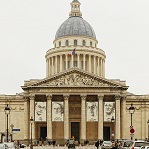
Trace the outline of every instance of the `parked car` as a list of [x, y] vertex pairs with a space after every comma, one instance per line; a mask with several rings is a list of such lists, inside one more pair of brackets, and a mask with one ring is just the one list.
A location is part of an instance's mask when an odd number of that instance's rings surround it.
[[124, 140], [122, 149], [130, 149], [133, 143], [133, 141], [129, 140]]
[[103, 149], [111, 149], [112, 147], [112, 142], [110, 141], [103, 141], [102, 148]]
[[27, 146], [24, 144], [20, 144], [20, 148], [23, 148]]
[[125, 144], [124, 142], [123, 149], [141, 149], [142, 146], [149, 146], [149, 144], [147, 142], [140, 140], [136, 141], [128, 141], [127, 143], [127, 140]]
[[6, 145], [4, 143], [0, 143], [0, 149], [6, 149]]
[[18, 149], [19, 148], [17, 144], [16, 146], [14, 142], [4, 142], [4, 143], [6, 147], [6, 149]]
[[149, 149], [149, 145], [147, 146], [143, 146], [139, 149]]

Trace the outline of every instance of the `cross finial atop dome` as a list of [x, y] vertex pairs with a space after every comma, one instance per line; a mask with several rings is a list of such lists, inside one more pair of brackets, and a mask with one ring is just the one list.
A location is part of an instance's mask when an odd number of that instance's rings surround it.
[[81, 17], [82, 15], [82, 13], [80, 11], [80, 7], [81, 3], [77, 0], [73, 0], [71, 4], [71, 11], [69, 15], [70, 16], [72, 17], [73, 16]]

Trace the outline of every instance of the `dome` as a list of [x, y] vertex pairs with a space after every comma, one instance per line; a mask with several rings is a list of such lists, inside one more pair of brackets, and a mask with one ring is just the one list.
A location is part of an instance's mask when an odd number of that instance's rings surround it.
[[95, 33], [93, 29], [90, 24], [81, 17], [76, 17], [76, 16], [74, 17], [70, 17], [65, 21], [64, 21], [57, 31], [56, 36], [55, 34], [55, 39], [57, 39], [61, 37], [68, 36], [84, 36], [88, 37], [93, 38], [95, 39], [96, 37]]

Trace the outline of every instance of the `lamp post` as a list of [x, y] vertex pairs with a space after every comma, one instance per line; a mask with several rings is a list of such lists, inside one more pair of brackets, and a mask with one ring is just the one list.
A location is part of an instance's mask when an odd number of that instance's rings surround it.
[[11, 136], [11, 140], [13, 140], [13, 132], [14, 124], [12, 124], [10, 125], [11, 129], [11, 134], [12, 132]]
[[[114, 131], [112, 131], [111, 134], [112, 140], [114, 140]], [[112, 116], [111, 121], [113, 124], [115, 120], [114, 117], [114, 116]]]
[[6, 128], [7, 135], [6, 139], [8, 143], [8, 116], [10, 113], [10, 108], [9, 108], [7, 103], [7, 106], [5, 108], [5, 113], [7, 117], [7, 130]]
[[148, 126], [148, 142], [149, 140], [149, 118], [147, 122]]
[[[131, 124], [130, 128], [132, 128], [133, 127], [132, 122], [132, 114], [134, 114], [135, 109], [132, 103], [131, 102], [131, 106], [129, 108], [129, 112], [131, 115]], [[132, 141], [132, 137], [131, 135], [131, 139]]]
[[31, 140], [30, 145], [31, 143], [30, 148], [31, 149], [33, 149], [32, 138], [32, 126], [34, 119], [33, 121], [33, 117], [30, 118], [31, 130]]

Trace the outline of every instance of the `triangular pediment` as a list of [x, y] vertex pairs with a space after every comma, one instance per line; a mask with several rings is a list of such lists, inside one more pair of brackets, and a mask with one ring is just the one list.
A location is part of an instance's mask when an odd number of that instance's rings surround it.
[[96, 75], [94, 75], [85, 71], [76, 68], [72, 68], [74, 69], [71, 69], [62, 73], [60, 73], [52, 77], [46, 78], [42, 80], [29, 84], [25, 87], [25, 86], [22, 88], [26, 87], [24, 88], [48, 87], [101, 87], [124, 88], [127, 86], [124, 86], [118, 83], [116, 83], [110, 80], [103, 78], [100, 77]]

